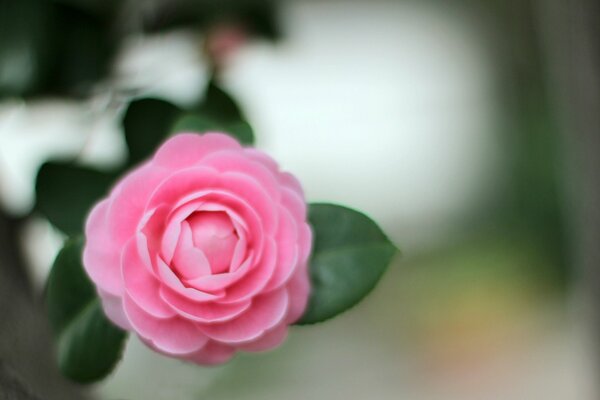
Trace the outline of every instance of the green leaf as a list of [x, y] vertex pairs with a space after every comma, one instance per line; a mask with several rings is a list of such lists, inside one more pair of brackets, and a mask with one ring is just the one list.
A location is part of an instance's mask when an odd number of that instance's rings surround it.
[[114, 55], [118, 46], [118, 42], [112, 34], [113, 18], [95, 13], [66, 3], [52, 2], [53, 7], [51, 15], [51, 32], [53, 36], [52, 57], [53, 64], [47, 69], [45, 81], [38, 91], [46, 95], [74, 95], [78, 97], [89, 95], [96, 84], [107, 76]]
[[0, 1], [0, 96], [24, 96], [28, 97], [73, 95], [80, 97], [90, 94], [93, 87], [108, 74], [111, 62], [119, 43], [115, 38], [112, 29], [114, 18], [107, 14], [100, 14], [59, 1], [36, 0]]
[[277, 19], [279, 2], [272, 0], [251, 1], [223, 0], [217, 2], [211, 1], [184, 0], [177, 2], [177, 8], [168, 3], [156, 2], [144, 16], [143, 21], [144, 30], [148, 32], [157, 32], [175, 29], [185, 29], [194, 28], [204, 30], [209, 30], [220, 23], [233, 22], [248, 30], [249, 35], [262, 37], [271, 40], [276, 40], [280, 38], [281, 34]]
[[217, 121], [221, 123], [231, 123], [246, 120], [240, 107], [230, 94], [229, 94], [211, 79], [206, 89], [204, 98], [200, 105], [197, 108], [199, 113]]
[[164, 100], [148, 98], [131, 101], [124, 116], [123, 123], [126, 142], [129, 149], [129, 165], [136, 164], [149, 157], [166, 138], [171, 131], [171, 127], [181, 111], [178, 107]]
[[22, 96], [33, 92], [41, 82], [46, 70], [52, 61], [51, 47], [52, 43], [52, 37], [49, 33], [49, 16], [50, 6], [47, 2], [38, 0], [22, 0], [18, 1], [0, 1], [0, 99], [4, 96]]
[[364, 298], [374, 287], [386, 270], [397, 250], [376, 223], [360, 212], [341, 206], [329, 204], [311, 204], [309, 210], [309, 219], [314, 231], [314, 244], [312, 257], [310, 261], [311, 293], [308, 308], [298, 324], [309, 324], [323, 321], [333, 317], [352, 307]]
[[172, 133], [187, 132], [195, 132], [202, 133], [211, 131], [224, 132], [234, 137], [243, 144], [250, 145], [254, 143], [254, 134], [252, 128], [247, 122], [241, 121], [229, 124], [222, 124], [210, 118], [197, 114], [185, 114], [177, 119], [171, 130]]
[[95, 290], [86, 275], [81, 264], [81, 257], [83, 245], [83, 240], [81, 237], [69, 240], [57, 256], [47, 282], [46, 295], [48, 306], [49, 319], [54, 330], [57, 334], [64, 330], [71, 320], [75, 318], [79, 312], [82, 306], [95, 300], [96, 296]]
[[58, 342], [58, 364], [63, 374], [76, 382], [87, 383], [99, 380], [109, 374], [121, 357], [127, 334], [110, 323], [104, 315], [94, 288], [85, 274], [81, 261], [83, 238], [69, 240], [58, 255], [55, 261], [49, 277], [46, 292], [46, 298], [49, 318]]
[[239, 121], [228, 125], [224, 127], [224, 131], [237, 139], [241, 143], [246, 145], [250, 145], [254, 144], [255, 140], [254, 133], [252, 128], [247, 122], [243, 121]]
[[39, 170], [36, 181], [36, 209], [48, 218], [51, 223], [66, 234], [71, 235], [81, 233], [83, 229], [83, 222], [93, 204], [106, 192], [115, 179], [115, 175], [90, 168], [79, 166], [66, 162], [46, 162]]
[[209, 118], [205, 117], [201, 115], [189, 113], [190, 114], [185, 114], [178, 118], [171, 129], [171, 133], [192, 132], [201, 133], [209, 131], [217, 130], [221, 130], [221, 125], [217, 122]]

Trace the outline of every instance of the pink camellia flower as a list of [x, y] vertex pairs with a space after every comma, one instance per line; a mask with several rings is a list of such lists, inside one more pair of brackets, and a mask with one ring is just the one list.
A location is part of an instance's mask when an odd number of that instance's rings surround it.
[[206, 365], [224, 363], [237, 351], [264, 351], [278, 346], [285, 338], [289, 324], [295, 322], [305, 310], [310, 289], [306, 263], [311, 249], [311, 232], [306, 220], [306, 205], [301, 186], [293, 176], [281, 171], [269, 156], [253, 148], [244, 148], [233, 138], [221, 133], [193, 134], [175, 135], [159, 148], [154, 157], [122, 178], [107, 197], [94, 207], [86, 223], [86, 243], [83, 256], [85, 269], [96, 286], [106, 315], [121, 328], [135, 332], [150, 347], [164, 354]]

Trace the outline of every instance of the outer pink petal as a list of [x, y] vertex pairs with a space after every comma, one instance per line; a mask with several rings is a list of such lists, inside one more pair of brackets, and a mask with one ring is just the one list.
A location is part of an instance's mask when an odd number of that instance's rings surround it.
[[205, 346], [196, 352], [185, 358], [197, 364], [210, 366], [222, 364], [230, 360], [235, 353], [234, 347], [219, 343], [215, 341], [209, 340]]
[[158, 349], [168, 354], [179, 355], [193, 352], [204, 346], [208, 339], [194, 324], [184, 319], [177, 317], [165, 319], [158, 319], [145, 312], [127, 295], [124, 298], [124, 306], [125, 312], [135, 331], [143, 338], [150, 342]]
[[221, 151], [209, 155], [202, 161], [202, 165], [211, 167], [221, 172], [237, 172], [249, 176], [258, 183], [260, 187], [264, 189], [275, 202], [278, 202], [281, 196], [279, 190], [280, 185], [276, 177], [276, 172], [265, 166], [265, 165], [250, 158], [244, 152], [238, 151]]
[[277, 266], [265, 289], [267, 291], [277, 288], [286, 282], [290, 277], [294, 271], [298, 263], [299, 256], [298, 235], [298, 228], [290, 213], [284, 208], [280, 208], [280, 221], [276, 238], [275, 240], [278, 246], [277, 257]]
[[156, 277], [151, 274], [140, 258], [135, 240], [131, 240], [125, 247], [122, 259], [122, 267], [123, 277], [125, 284], [125, 289], [133, 301], [146, 312], [151, 315], [158, 318], [167, 318], [176, 315], [175, 311], [167, 304], [162, 300], [159, 294], [160, 284]]
[[274, 327], [285, 318], [288, 307], [288, 295], [286, 289], [280, 289], [270, 293], [254, 297], [252, 306], [244, 313], [238, 317], [230, 321], [220, 324], [209, 325], [200, 327], [205, 333], [209, 337], [214, 340], [231, 344], [250, 341], [259, 337], [266, 331]]
[[312, 240], [313, 236], [312, 231], [308, 224], [306, 222], [302, 222], [300, 226], [299, 235], [299, 246], [301, 255], [300, 259], [303, 263], [307, 261], [310, 255], [312, 246]]
[[298, 179], [293, 175], [287, 172], [281, 172], [279, 166], [275, 160], [267, 154], [260, 150], [253, 148], [246, 148], [244, 151], [245, 155], [262, 164], [276, 175], [278, 182], [282, 185], [295, 191], [300, 197], [304, 198], [304, 191]]
[[293, 175], [287, 172], [279, 172], [279, 180], [282, 184], [288, 188], [293, 190], [302, 198], [304, 198], [304, 191], [300, 183], [297, 178]]
[[297, 193], [293, 190], [283, 186], [282, 191], [282, 199], [281, 203], [289, 210], [297, 221], [306, 221], [307, 217], [307, 211], [306, 204], [303, 198]]
[[125, 330], [131, 330], [132, 327], [124, 311], [121, 297], [115, 296], [98, 289], [98, 293], [101, 300], [101, 304], [105, 314], [114, 324], [121, 328]]
[[179, 169], [191, 166], [196, 164], [206, 156], [217, 151], [229, 149], [235, 150], [237, 149], [241, 150], [241, 145], [234, 139], [226, 134], [218, 133], [208, 133], [201, 135], [190, 133], [182, 133], [171, 138], [160, 147], [153, 159], [154, 163], [172, 169]]
[[255, 340], [250, 342], [237, 345], [235, 346], [239, 349], [250, 352], [257, 352], [269, 350], [275, 348], [279, 346], [284, 342], [287, 337], [288, 331], [288, 326], [285, 322], [278, 325], [265, 333]]
[[262, 164], [272, 172], [275, 174], [279, 172], [279, 167], [277, 163], [274, 159], [264, 152], [255, 148], [245, 148], [244, 151], [245, 155]]
[[153, 191], [148, 202], [147, 207], [151, 209], [162, 204], [176, 205], [179, 200], [194, 193], [214, 188], [219, 174], [216, 170], [202, 166], [195, 166], [184, 169], [175, 172], [166, 179], [161, 184], [152, 186]]
[[306, 265], [301, 265], [296, 271], [286, 286], [289, 297], [289, 306], [288, 313], [285, 320], [286, 324], [291, 324], [297, 321], [305, 312], [309, 297], [310, 291], [310, 285], [308, 269]]
[[133, 236], [136, 232], [140, 223], [143, 219], [146, 208], [147, 201], [154, 190], [168, 175], [169, 171], [165, 169], [156, 167], [151, 164], [147, 163], [142, 165], [124, 177], [111, 192], [110, 197], [112, 199], [110, 208], [108, 212], [108, 226], [110, 234], [118, 245], [122, 245]]
[[92, 210], [86, 222], [85, 232], [86, 238], [86, 242], [83, 254], [83, 262], [85, 270], [93, 282], [102, 290], [113, 295], [120, 295], [123, 290], [123, 286], [120, 268], [120, 259], [121, 255], [119, 247], [114, 242], [107, 229], [107, 214], [110, 204], [109, 200], [105, 199], [96, 205]]

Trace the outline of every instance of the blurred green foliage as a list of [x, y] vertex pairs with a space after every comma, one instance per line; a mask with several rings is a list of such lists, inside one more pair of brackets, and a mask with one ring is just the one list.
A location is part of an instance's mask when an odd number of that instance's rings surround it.
[[96, 202], [105, 194], [116, 177], [116, 173], [106, 172], [68, 162], [50, 161], [43, 164], [38, 173], [36, 181], [36, 198], [35, 209], [41, 213], [57, 228], [68, 235], [76, 235], [82, 233], [84, 220], [92, 206]]
[[276, 9], [274, 1], [251, 1], [247, 2], [231, 1], [218, 2], [198, 0], [185, 0], [129, 3], [116, 1], [80, 0], [0, 0], [0, 97], [28, 97], [55, 96], [84, 97], [93, 92], [95, 86], [107, 78], [116, 53], [123, 39], [134, 30], [141, 20], [142, 29], [148, 33], [180, 28], [207, 30], [220, 23], [234, 23], [239, 25], [251, 36], [264, 37], [273, 40], [280, 36], [276, 23]]
[[81, 254], [83, 246], [83, 237], [78, 237], [67, 242], [56, 258], [49, 277], [46, 290], [46, 301], [49, 318], [58, 342], [58, 364], [63, 374], [76, 382], [87, 383], [103, 378], [110, 373], [121, 357], [127, 334], [112, 324], [105, 317], [96, 294], [96, 290], [84, 272], [81, 262]]
[[210, 0], [172, 0], [157, 3], [157, 7], [152, 12], [147, 14], [143, 21], [145, 31], [154, 32], [177, 28], [190, 27], [205, 29], [216, 23], [223, 22], [231, 22], [242, 25], [251, 34], [273, 40], [280, 38], [281, 34], [277, 21], [277, 11], [276, 2], [272, 0], [222, 0], [217, 2]]
[[111, 37], [109, 27], [113, 15], [96, 14], [70, 4], [46, 0], [22, 0], [18, 1], [2, 0], [0, 4], [0, 98], [6, 96], [82, 96], [88, 93], [95, 84], [106, 76], [113, 56], [119, 42]]

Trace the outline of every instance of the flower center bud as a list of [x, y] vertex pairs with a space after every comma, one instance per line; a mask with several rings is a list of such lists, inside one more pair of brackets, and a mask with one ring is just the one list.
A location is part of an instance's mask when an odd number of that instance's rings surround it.
[[236, 244], [238, 240], [238, 236], [230, 218], [225, 212], [202, 211], [191, 214], [187, 219], [192, 231], [192, 239], [195, 247], [203, 251], [210, 264], [210, 267], [213, 274], [218, 274], [228, 271]]

